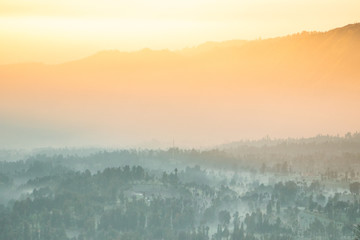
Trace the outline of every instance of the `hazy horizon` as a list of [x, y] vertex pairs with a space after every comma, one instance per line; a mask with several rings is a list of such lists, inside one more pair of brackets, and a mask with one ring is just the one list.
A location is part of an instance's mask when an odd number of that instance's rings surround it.
[[[80, 60], [85, 58], [102, 52], [113, 51], [118, 51], [124, 53], [140, 52], [145, 50], [158, 51], [164, 51], [179, 52], [188, 50], [189, 51], [210, 43], [224, 43], [234, 41], [251, 41], [281, 38], [306, 32], [315, 32], [320, 33], [339, 28], [352, 24], [360, 23], [360, 20], [352, 22], [346, 22], [341, 25], [337, 24], [330, 26], [314, 28], [300, 28], [291, 32], [275, 33], [264, 36], [244, 37], [235, 37], [222, 38], [204, 39], [185, 45], [180, 45], [176, 47], [171, 47], [171, 44], [165, 44], [165, 46], [151, 46], [144, 44], [131, 48], [118, 46], [108, 47], [104, 46], [103, 48], [98, 47], [83, 51], [73, 56], [67, 57], [62, 56], [62, 54], [69, 54], [65, 49], [61, 49], [61, 52], [55, 52], [55, 56], [59, 59], [51, 61], [49, 57], [53, 58], [54, 54], [51, 49], [47, 49], [47, 53], [52, 55], [44, 56], [40, 59], [33, 56], [39, 54], [32, 54], [27, 57], [23, 57], [9, 62], [10, 56], [3, 55], [4, 59], [0, 58], [0, 65], [24, 64], [29, 63], [38, 63], [50, 65], [55, 65]], [[8, 51], [12, 55], [17, 47], [13, 46], [1, 50], [5, 53]]]
[[358, 12], [360, 1], [295, 1], [289, 2], [276, 0], [236, 1], [172, 1], [158, 0], [150, 2], [143, 0], [127, 3], [123, 1], [44, 1], [7, 0], [0, 3], [0, 145], [5, 146], [112, 146], [167, 145], [174, 139], [179, 146], [209, 146], [245, 139], [258, 139], [268, 135], [273, 138], [310, 137], [320, 134], [341, 135], [360, 130], [359, 94], [360, 28]]
[[[325, 33], [330, 30], [339, 29], [346, 26], [354, 24], [360, 24], [360, 19], [359, 21], [348, 23], [341, 25], [335, 25], [331, 27], [326, 28], [312, 29], [301, 29], [297, 31], [279, 34], [270, 35], [266, 37], [242, 38], [232, 38], [217, 40], [210, 39], [201, 41], [193, 44], [189, 45], [180, 46], [176, 48], [166, 47], [154, 47], [152, 48], [146, 45], [142, 45], [135, 48], [109, 48], [95, 49], [91, 51], [85, 52], [81, 55], [67, 59], [65, 58], [60, 61], [34, 60], [22, 60], [14, 62], [1, 62], [0, 60], [0, 65], [32, 64], [58, 65], [81, 60], [95, 55], [108, 52], [131, 53], [135, 53], [145, 51], [150, 51], [159, 52], [166, 51], [183, 54], [181, 53], [185, 51], [185, 55], [190, 54], [198, 48], [202, 48], [204, 46], [207, 52], [210, 48], [205, 45], [221, 44], [225, 44], [229, 42], [244, 41], [248, 42], [255, 41], [264, 40], [268, 40], [280, 38], [285, 38], [291, 36], [295, 36], [302, 33]], [[236, 46], [236, 44], [230, 44], [230, 46]]]
[[60, 63], [81, 58], [105, 49], [118, 49], [122, 51], [133, 51], [145, 48], [178, 50], [188, 47], [193, 47], [208, 41], [223, 41], [237, 39], [252, 40], [262, 38], [268, 38], [292, 34], [303, 31], [324, 31], [360, 21], [358, 14], [359, 2], [355, 0], [337, 1], [322, 1], [298, 0], [289, 2], [276, 0], [236, 1], [232, 0], [222, 1], [172, 1], [158, 0], [150, 2], [143, 0], [129, 2], [108, 0], [99, 2], [94, 0], [90, 1], [53, 1], [37, 0], [29, 2], [24, 0], [5, 0], [0, 3], [0, 31], [2, 35], [0, 50], [0, 64], [26, 62]]
[[0, 4], [0, 240], [292, 240], [339, 240], [360, 239], [360, 0], [138, 0], [2, 0]]
[[104, 51], [76, 61], [55, 65], [31, 64], [0, 65], [0, 76], [2, 84], [0, 102], [1, 118], [0, 125], [2, 146], [125, 146], [170, 146], [173, 138], [180, 147], [198, 147], [211, 146], [243, 139], [258, 139], [268, 135], [273, 138], [310, 137], [320, 134], [339, 135], [359, 131], [360, 114], [358, 110], [360, 85], [358, 80], [360, 72], [356, 62], [360, 59], [359, 48], [360, 24], [352, 24], [325, 32], [301, 33], [278, 38], [249, 41], [231, 41], [216, 43], [206, 43], [195, 48], [174, 52], [145, 50], [134, 52]]

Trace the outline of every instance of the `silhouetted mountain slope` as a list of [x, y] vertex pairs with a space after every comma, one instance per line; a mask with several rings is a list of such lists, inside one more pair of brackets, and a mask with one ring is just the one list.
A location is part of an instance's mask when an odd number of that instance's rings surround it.
[[77, 126], [90, 121], [88, 128], [104, 127], [104, 121], [109, 132], [124, 131], [131, 135], [134, 126], [138, 135], [146, 134], [168, 135], [171, 129], [178, 129], [172, 134], [189, 135], [195, 133], [200, 136], [212, 132], [214, 139], [237, 134], [262, 136], [266, 133], [279, 135], [283, 132], [292, 135], [330, 133], [360, 129], [360, 113], [357, 108], [360, 104], [360, 24], [354, 24], [324, 32], [306, 32], [277, 38], [249, 41], [232, 41], [220, 43], [207, 43], [196, 48], [175, 52], [166, 50], [158, 51], [147, 49], [135, 52], [104, 51], [80, 60], [56, 65], [30, 64], [0, 65], [0, 109], [3, 114], [18, 119], [26, 119], [30, 114], [47, 123]]

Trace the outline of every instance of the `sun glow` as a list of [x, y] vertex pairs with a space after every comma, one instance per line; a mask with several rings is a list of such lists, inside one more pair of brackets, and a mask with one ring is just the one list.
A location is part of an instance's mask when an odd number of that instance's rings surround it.
[[253, 39], [271, 37], [307, 30], [325, 30], [355, 22], [360, 20], [357, 11], [360, 7], [360, 2], [356, 0], [338, 1], [294, 1], [288, 2], [276, 0], [237, 1], [233, 0], [220, 1], [210, 0], [189, 1], [161, 0], [148, 1], [144, 0], [126, 1], [121, 0], [91, 1], [87, 0], [71, 1], [54, 1], [36, 0], [32, 1], [18, 0], [9, 0], [0, 2], [0, 31], [1, 35], [0, 44], [0, 64], [9, 63], [34, 61], [50, 63], [57, 63], [86, 56], [104, 49], [118, 49], [124, 51], [130, 51], [144, 48], [161, 49], [180, 49], [186, 47], [191, 47], [207, 41], [221, 41], [233, 39]]
[[[186, 142], [190, 139], [197, 144], [216, 144], [226, 139], [259, 138], [267, 134], [276, 137], [288, 137], [311, 136], [319, 133], [336, 134], [359, 130], [358, 94], [360, 90], [358, 64], [359, 52], [357, 24], [347, 25], [360, 21], [358, 11], [360, 4], [358, 0], [337, 1], [333, 0], [222, 0], [136, 0], [132, 1], [118, 0], [67, 0], [59, 1], [37, 0], [5, 0], [0, 2], [0, 132], [7, 132], [0, 140], [9, 145], [7, 136], [13, 136], [13, 144], [23, 141], [18, 137], [22, 132], [37, 133], [46, 133], [54, 129], [55, 136], [64, 130], [67, 140], [78, 135], [80, 144], [101, 142], [112, 143], [146, 141], [148, 137], [164, 140], [177, 136]], [[327, 31], [323, 33], [299, 34], [288, 37], [267, 40], [267, 38], [297, 33], [304, 31]], [[10, 63], [39, 62], [48, 64], [12, 64]], [[179, 50], [175, 51], [151, 51], [160, 49]]]

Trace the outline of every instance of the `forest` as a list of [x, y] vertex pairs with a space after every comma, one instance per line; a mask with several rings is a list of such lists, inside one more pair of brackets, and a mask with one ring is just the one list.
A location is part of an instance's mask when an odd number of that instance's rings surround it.
[[360, 218], [360, 177], [358, 169], [360, 161], [360, 135], [356, 133], [342, 137], [320, 136], [309, 139], [296, 139], [274, 140], [267, 138], [257, 141], [245, 141], [203, 150], [171, 148], [167, 149], [53, 149], [49, 148], [26, 151], [10, 149], [0, 151], [0, 239], [5, 240], [49, 240], [53, 239], [90, 240], [102, 239], [107, 240], [123, 239], [226, 240], [345, 239], [354, 239]]

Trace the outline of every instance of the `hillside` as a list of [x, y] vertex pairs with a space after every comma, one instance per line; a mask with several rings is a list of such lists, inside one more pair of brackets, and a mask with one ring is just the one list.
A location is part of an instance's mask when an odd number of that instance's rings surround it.
[[[154, 134], [160, 138], [170, 138], [175, 135], [185, 139], [187, 135], [194, 132], [204, 137], [211, 132], [210, 142], [246, 137], [253, 133], [260, 138], [266, 134], [284, 136], [283, 131], [296, 136], [313, 135], [323, 132], [332, 134], [343, 133], [360, 129], [360, 113], [358, 109], [360, 102], [360, 24], [353, 24], [325, 32], [306, 32], [277, 38], [249, 41], [231, 41], [220, 43], [207, 43], [192, 49], [174, 52], [166, 50], [158, 51], [147, 49], [135, 52], [104, 51], [80, 60], [56, 65], [47, 65], [38, 63], [6, 65], [0, 66], [0, 111], [9, 122], [20, 122], [26, 119], [51, 128], [55, 125], [73, 129], [85, 128], [81, 131], [86, 132], [90, 129], [105, 128], [110, 135], [117, 133], [126, 136], [143, 136], [147, 134]], [[27, 118], [30, 112], [39, 116], [34, 119]], [[8, 102], [15, 103], [10, 106]]]

